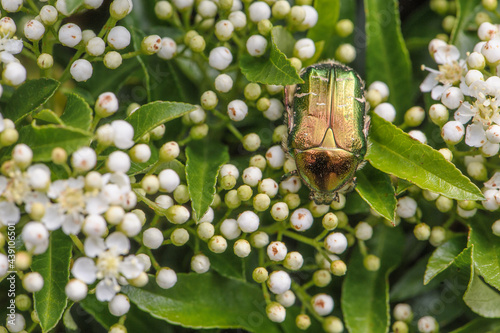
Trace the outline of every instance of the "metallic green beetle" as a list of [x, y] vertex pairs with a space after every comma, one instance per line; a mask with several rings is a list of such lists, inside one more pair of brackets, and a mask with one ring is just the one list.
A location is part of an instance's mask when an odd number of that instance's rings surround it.
[[298, 174], [311, 191], [310, 198], [318, 204], [328, 204], [339, 199], [337, 192], [346, 192], [353, 189], [355, 185], [355, 172], [363, 165], [363, 159], [367, 149], [367, 138], [369, 123], [369, 118], [366, 114], [364, 91], [364, 84], [360, 77], [350, 68], [337, 62], [327, 61], [307, 67], [301, 71], [300, 75], [304, 83], [285, 87], [285, 103], [287, 111], [288, 133], [287, 144], [288, 150], [295, 159]]

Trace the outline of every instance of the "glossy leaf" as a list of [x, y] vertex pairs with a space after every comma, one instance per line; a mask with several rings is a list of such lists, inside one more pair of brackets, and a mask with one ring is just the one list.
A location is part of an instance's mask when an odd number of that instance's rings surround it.
[[[461, 52], [462, 57], [466, 52], [470, 52], [477, 42], [477, 25], [475, 22], [475, 18], [478, 12], [484, 11], [484, 8], [481, 3], [481, 0], [456, 0], [457, 10], [457, 14], [454, 27], [450, 39], [450, 44], [456, 45]], [[475, 29], [468, 29], [472, 26]]]
[[90, 128], [93, 116], [93, 111], [85, 100], [80, 96], [76, 94], [73, 93], [69, 94], [68, 93], [66, 106], [64, 112], [60, 117], [63, 122], [68, 126], [81, 129], [87, 132]]
[[1, 111], [4, 118], [8, 118], [17, 123], [29, 115], [48, 100], [54, 93], [60, 85], [58, 81], [46, 78], [41, 78], [39, 79], [29, 80], [16, 89], [8, 102], [6, 107]]
[[486, 332], [491, 333], [500, 331], [500, 319], [477, 318], [471, 321], [465, 325], [449, 333], [460, 333], [481, 332]]
[[403, 255], [404, 243], [404, 238], [402, 234], [401, 228], [391, 228], [382, 225], [374, 230], [374, 237], [367, 244], [370, 252], [379, 257], [381, 266], [379, 270], [374, 272], [367, 271], [363, 264], [363, 258], [358, 245], [354, 250], [348, 265], [348, 270], [342, 287], [341, 304], [346, 326], [350, 332], [379, 333], [383, 333], [387, 332], [390, 323], [389, 308], [389, 288], [388, 277], [390, 273], [399, 263]]
[[88, 145], [92, 137], [91, 133], [67, 127], [60, 127], [56, 125], [46, 125], [42, 126], [23, 126], [19, 132], [19, 143], [26, 143], [33, 151], [33, 160], [46, 162], [51, 160], [51, 153], [54, 148], [59, 147], [65, 149], [68, 155], [80, 148]]
[[[476, 271], [472, 268], [471, 279], [469, 285], [463, 297], [465, 303], [469, 306], [471, 310], [480, 315], [487, 318], [500, 318], [500, 293], [481, 280]], [[473, 254], [476, 250], [474, 247]]]
[[93, 316], [93, 318], [107, 330], [115, 323], [117, 322], [117, 319], [109, 312], [108, 307], [106, 303], [98, 301], [94, 294], [89, 294], [83, 300], [78, 303], [85, 311]]
[[293, 57], [293, 51], [295, 43], [295, 40], [292, 34], [288, 30], [281, 26], [277, 26], [273, 28], [273, 34], [274, 38], [273, 40], [277, 48], [288, 57]]
[[44, 109], [34, 115], [33, 118], [39, 120], [41, 120], [45, 122], [53, 124], [62, 125], [64, 124], [62, 120], [60, 118], [54, 111], [48, 109]]
[[476, 214], [474, 221], [470, 223], [469, 246], [474, 245], [473, 258], [474, 262], [477, 269], [486, 282], [500, 291], [500, 243], [498, 237], [493, 234], [491, 227], [495, 219], [484, 215]]
[[432, 148], [413, 139], [406, 133], [372, 112], [371, 117], [371, 127], [369, 137], [371, 144], [365, 157], [375, 168], [403, 179], [409, 180], [421, 188], [436, 192], [453, 199], [462, 200], [482, 200], [483, 196], [480, 190], [451, 163], [444, 158], [440, 153]]
[[371, 165], [367, 164], [360, 170], [356, 174], [357, 183], [356, 190], [365, 201], [377, 212], [388, 220], [392, 222], [394, 221], [395, 208], [397, 203], [395, 195], [394, 188], [388, 175], [372, 167]]
[[286, 57], [284, 53], [277, 48], [276, 41], [283, 30], [280, 28], [273, 28], [271, 35], [271, 49], [269, 59], [265, 55], [261, 57], [254, 57], [247, 54], [241, 56], [239, 63], [242, 72], [249, 81], [266, 84], [283, 85], [289, 85], [303, 82], [296, 70], [291, 64], [290, 60]]
[[400, 21], [397, 3], [395, 0], [365, 0], [366, 26], [365, 25], [366, 37], [366, 78], [369, 84], [375, 81], [382, 81], [387, 84], [391, 93], [388, 101], [398, 110], [397, 119], [401, 120], [405, 111], [412, 105], [411, 87], [412, 77], [411, 65], [408, 51], [406, 48], [400, 28]]
[[192, 202], [192, 208], [194, 211], [196, 220], [198, 220], [205, 214], [213, 200], [214, 195], [216, 191], [216, 185], [218, 172], [220, 167], [229, 160], [229, 156], [227, 147], [208, 140], [193, 141], [186, 149], [186, 171], [187, 183]]
[[195, 106], [189, 104], [173, 102], [168, 102], [156, 101], [142, 106], [124, 120], [129, 122], [134, 128], [134, 141], [136, 141], [148, 132], [160, 125], [173, 119], [180, 117], [189, 112], [195, 110]]
[[445, 270], [454, 262], [456, 258], [464, 249], [467, 243], [466, 236], [459, 236], [451, 239], [445, 243], [437, 247], [429, 259], [425, 273], [424, 278], [424, 284], [428, 284], [432, 279]]
[[159, 287], [151, 280], [144, 288], [135, 288], [131, 286], [126, 286], [122, 290], [139, 308], [157, 318], [165, 320], [173, 324], [194, 328], [240, 328], [252, 332], [280, 332], [276, 325], [271, 322], [265, 314], [265, 303], [259, 286], [232, 279], [228, 279], [212, 273], [198, 274], [182, 274], [177, 274], [178, 280], [175, 286], [166, 290]]
[[51, 233], [48, 248], [45, 253], [33, 257], [31, 268], [42, 275], [44, 282], [43, 288], [34, 294], [34, 307], [37, 312], [43, 332], [47, 332], [53, 329], [62, 317], [67, 304], [67, 298], [65, 292], [65, 287], [69, 279], [69, 272], [71, 259], [72, 243], [69, 237], [60, 230], [56, 230]]

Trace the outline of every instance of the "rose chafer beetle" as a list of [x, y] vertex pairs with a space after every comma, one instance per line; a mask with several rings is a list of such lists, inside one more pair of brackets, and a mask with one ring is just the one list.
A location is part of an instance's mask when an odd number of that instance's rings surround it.
[[327, 61], [307, 67], [301, 71], [300, 75], [304, 83], [289, 86], [285, 87], [285, 103], [287, 111], [288, 134], [287, 141], [288, 150], [295, 160], [297, 168], [296, 172], [311, 190], [310, 199], [319, 204], [329, 204], [333, 201], [338, 199], [338, 192], [346, 192], [353, 189], [355, 185], [355, 172], [363, 165], [363, 159], [367, 149], [367, 138], [369, 123], [369, 118], [366, 114], [364, 91], [364, 82], [354, 70], [337, 62]]

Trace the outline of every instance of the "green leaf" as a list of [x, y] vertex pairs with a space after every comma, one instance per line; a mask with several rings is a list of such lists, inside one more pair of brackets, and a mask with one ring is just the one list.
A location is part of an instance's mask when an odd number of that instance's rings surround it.
[[44, 281], [44, 285], [42, 289], [34, 294], [34, 307], [37, 312], [43, 332], [47, 332], [54, 328], [62, 317], [67, 304], [67, 297], [65, 293], [65, 287], [69, 279], [69, 271], [71, 259], [72, 243], [69, 237], [60, 230], [56, 230], [51, 233], [48, 248], [46, 252], [40, 255], [34, 256], [31, 268], [42, 275]]
[[70, 14], [74, 12], [75, 10], [83, 4], [84, 0], [65, 0], [67, 8], [67, 10]]
[[346, 204], [342, 211], [348, 215], [361, 214], [365, 213], [369, 213], [370, 209], [370, 207], [367, 203], [358, 193], [358, 192], [353, 191], [353, 192], [348, 193], [346, 197]]
[[396, 195], [400, 195], [401, 194], [410, 187], [414, 185], [410, 182], [403, 179], [398, 179], [397, 184]]
[[492, 333], [500, 331], [500, 320], [498, 319], [477, 318], [471, 321], [465, 325], [449, 333], [464, 333], [477, 332]]
[[136, 141], [149, 131], [162, 124], [176, 118], [180, 117], [189, 112], [195, 110], [195, 106], [189, 104], [173, 102], [169, 102], [155, 101], [142, 106], [124, 120], [128, 121], [133, 126], [134, 130], [134, 141]]
[[69, 127], [60, 127], [56, 125], [45, 125], [43, 126], [23, 126], [19, 132], [19, 143], [26, 143], [33, 151], [33, 160], [46, 162], [51, 160], [51, 153], [54, 148], [59, 147], [65, 149], [68, 155], [72, 153], [82, 146], [87, 146], [93, 134]]
[[241, 57], [239, 63], [242, 72], [249, 81], [266, 84], [283, 85], [289, 85], [303, 82], [296, 70], [291, 64], [290, 60], [286, 57], [284, 53], [278, 49], [276, 40], [283, 34], [282, 28], [274, 27], [271, 32], [271, 49], [269, 59], [265, 56], [259, 57], [254, 57], [246, 54]]
[[399, 16], [399, 12], [396, 0], [365, 0], [366, 26], [365, 25], [366, 37], [366, 70], [368, 84], [378, 80], [386, 83], [390, 90], [389, 102], [398, 110], [397, 119], [401, 120], [405, 111], [412, 105], [411, 87], [412, 77], [411, 64], [408, 51], [406, 48], [400, 28], [401, 25]]
[[363, 264], [363, 258], [358, 245], [354, 250], [348, 266], [348, 270], [342, 287], [341, 304], [346, 326], [350, 332], [377, 333], [384, 333], [388, 331], [390, 322], [389, 311], [389, 288], [388, 277], [391, 271], [398, 265], [403, 255], [404, 243], [404, 239], [401, 228], [392, 228], [382, 225], [375, 229], [374, 236], [367, 244], [370, 252], [376, 255], [380, 258], [380, 270], [373, 272], [367, 271]]
[[273, 40], [277, 48], [288, 57], [293, 57], [293, 51], [295, 43], [295, 40], [292, 34], [288, 30], [281, 26], [277, 26], [273, 28], [274, 39]]
[[370, 146], [365, 158], [376, 168], [385, 172], [410, 181], [423, 189], [439, 193], [449, 198], [460, 200], [480, 200], [484, 198], [480, 190], [451, 163], [444, 158], [441, 154], [432, 148], [413, 139], [406, 133], [372, 112], [371, 117], [371, 127], [369, 136]]
[[107, 330], [115, 323], [117, 322], [117, 318], [109, 312], [107, 304], [103, 302], [98, 301], [95, 294], [88, 294], [85, 299], [84, 299], [78, 303], [84, 310], [88, 313], [100, 324]]
[[388, 220], [394, 223], [394, 215], [397, 201], [395, 195], [394, 188], [388, 175], [372, 167], [371, 165], [367, 164], [360, 170], [356, 174], [357, 183], [356, 190], [365, 201], [377, 212]]
[[340, 5], [340, 1], [322, 0], [316, 0], [314, 3], [314, 7], [319, 14], [318, 17], [318, 21], [314, 27], [308, 30], [307, 37], [311, 39], [316, 42], [321, 41], [325, 41], [328, 45], [336, 36], [336, 24], [339, 18], [341, 3]]
[[470, 230], [468, 246], [472, 245], [474, 246], [473, 257], [474, 262], [477, 269], [486, 282], [500, 291], [500, 245], [499, 238], [492, 233], [491, 226], [496, 219], [479, 214], [476, 214], [475, 219], [469, 224]]
[[213, 197], [216, 191], [216, 186], [218, 172], [220, 167], [229, 160], [229, 156], [227, 146], [205, 140], [193, 141], [186, 149], [186, 171], [187, 183], [192, 202], [192, 208], [195, 213], [196, 220], [198, 220], [205, 214], [213, 200]]
[[[464, 302], [469, 306], [471, 310], [483, 317], [490, 318], [500, 318], [500, 294], [494, 289], [480, 279], [474, 269], [472, 269], [470, 283], [463, 297]], [[477, 251], [473, 248], [473, 253]]]
[[77, 330], [78, 328], [78, 327], [71, 314], [71, 312], [70, 312], [73, 305], [72, 303], [64, 312], [63, 316], [62, 320], [63, 319], [64, 326], [68, 329], [73, 330]]
[[199, 96], [202, 94], [198, 94], [199, 87], [189, 80], [187, 76], [177, 64], [180, 63], [180, 59], [176, 58], [172, 61], [165, 61], [159, 58], [155, 59], [149, 59], [150, 65], [154, 70], [151, 75], [154, 82], [151, 87], [152, 99], [155, 100], [162, 100], [195, 103], [193, 104], [199, 103]]
[[[478, 40], [477, 37], [477, 25], [475, 22], [475, 18], [478, 12], [484, 11], [484, 8], [481, 3], [481, 0], [456, 0], [457, 10], [457, 14], [454, 27], [450, 39], [450, 44], [453, 44], [457, 46], [461, 53], [462, 57], [474, 47]], [[474, 29], [470, 29], [470, 27], [474, 27]]]
[[39, 120], [41, 120], [48, 123], [60, 125], [64, 125], [64, 123], [61, 119], [54, 111], [48, 109], [44, 109], [34, 115], [33, 118]]
[[93, 116], [93, 112], [89, 105], [82, 97], [74, 93], [70, 93], [67, 97], [67, 101], [66, 106], [64, 112], [61, 116], [61, 120], [68, 126], [81, 129], [87, 132], [90, 128]]
[[29, 115], [48, 100], [54, 93], [60, 85], [58, 81], [46, 78], [39, 78], [41, 79], [29, 80], [16, 89], [6, 106], [2, 111], [3, 116], [10, 119], [16, 123], [17, 123]]
[[435, 277], [445, 270], [451, 265], [453, 264], [457, 256], [463, 251], [467, 244], [466, 236], [459, 236], [451, 239], [445, 243], [436, 248], [429, 259], [425, 273], [423, 283], [427, 284]]
[[142, 288], [135, 288], [131, 286], [125, 286], [122, 290], [139, 308], [157, 318], [165, 320], [173, 324], [194, 328], [240, 328], [252, 332], [280, 332], [276, 325], [271, 322], [265, 314], [265, 302], [260, 287], [255, 284], [246, 283], [238, 280], [230, 279], [211, 273], [199, 274], [182, 274], [177, 274], [178, 279], [175, 286], [166, 290], [159, 287], [151, 279], [148, 285]]

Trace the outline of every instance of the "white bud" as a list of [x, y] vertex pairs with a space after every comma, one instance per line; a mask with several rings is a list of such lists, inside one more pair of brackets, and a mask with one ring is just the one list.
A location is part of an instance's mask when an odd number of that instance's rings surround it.
[[65, 292], [69, 299], [75, 302], [82, 300], [87, 296], [88, 290], [87, 284], [77, 279], [72, 279], [66, 284], [65, 288]]
[[130, 303], [128, 297], [122, 294], [117, 294], [109, 301], [108, 306], [109, 312], [113, 315], [119, 317], [124, 315], [129, 312], [130, 307]]
[[483, 55], [481, 53], [477, 52], [472, 52], [467, 58], [467, 64], [470, 69], [476, 69], [480, 70], [484, 68], [485, 66], [485, 59]]
[[266, 312], [267, 316], [271, 321], [279, 323], [285, 321], [286, 317], [286, 311], [285, 307], [281, 304], [277, 302], [270, 302], [266, 307]]
[[324, 245], [327, 250], [335, 254], [340, 254], [344, 252], [347, 248], [348, 244], [347, 239], [344, 234], [343, 234], [339, 232], [335, 232], [330, 234], [325, 238]]
[[313, 57], [315, 53], [315, 45], [313, 40], [308, 38], [302, 38], [295, 43], [294, 48], [294, 55], [298, 58], [303, 61], [309, 59]]
[[267, 39], [260, 35], [253, 35], [248, 38], [246, 45], [247, 50], [251, 56], [258, 57], [262, 56], [265, 52], [267, 47]]
[[461, 122], [455, 121], [450, 121], [443, 125], [443, 126], [441, 130], [441, 135], [446, 143], [454, 145], [460, 142], [465, 134], [465, 130]]
[[393, 105], [389, 103], [381, 103], [375, 107], [374, 112], [381, 117], [387, 121], [391, 122], [395, 122], [394, 121], [396, 117], [396, 111]]
[[303, 231], [307, 230], [312, 226], [313, 222], [313, 217], [311, 213], [308, 209], [304, 208], [300, 208], [295, 210], [290, 218], [290, 222], [293, 228], [298, 231]]
[[177, 49], [177, 45], [175, 41], [172, 39], [168, 37], [164, 37], [161, 41], [161, 48], [160, 50], [157, 54], [159, 58], [167, 60], [172, 59], [176, 53]]
[[162, 234], [161, 230], [160, 230], [156, 228], [147, 228], [143, 233], [143, 245], [151, 249], [156, 249], [160, 247], [164, 240], [163, 234]]
[[114, 151], [108, 157], [106, 165], [109, 170], [113, 172], [118, 172], [127, 173], [130, 168], [131, 164], [130, 157], [125, 152], [119, 151]]
[[2, 0], [1, 3], [3, 8], [8, 12], [16, 12], [20, 10], [23, 4], [23, 0]]
[[215, 89], [220, 92], [224, 93], [228, 92], [232, 89], [233, 85], [233, 81], [231, 77], [229, 75], [225, 74], [219, 74], [215, 79]]
[[371, 239], [371, 238], [373, 234], [373, 230], [372, 226], [365, 222], [360, 222], [355, 228], [355, 235], [359, 240], [363, 240], [365, 241]]
[[166, 169], [161, 171], [158, 175], [161, 190], [171, 193], [179, 186], [180, 182], [180, 178], [179, 176], [174, 170], [170, 169]]
[[91, 64], [88, 60], [84, 59], [79, 59], [75, 61], [74, 61], [72, 65], [71, 64], [70, 72], [74, 80], [78, 82], [87, 81], [92, 76], [93, 72], [93, 68]]
[[24, 29], [24, 33], [27, 39], [31, 41], [36, 41], [40, 40], [43, 36], [45, 32], [45, 28], [42, 23], [36, 20], [30, 20], [25, 24]]
[[58, 38], [59, 36], [59, 41], [64, 45], [70, 47], [74, 47], [78, 44], [79, 44], [82, 39], [82, 32], [79, 26], [75, 24], [71, 23], [69, 23], [64, 25], [59, 29]]
[[44, 5], [40, 10], [40, 18], [44, 25], [52, 25], [56, 22], [58, 17], [58, 13], [56, 8], [50, 5]]
[[478, 36], [481, 40], [486, 41], [487, 41], [495, 37], [495, 36], [498, 32], [498, 27], [495, 25], [489, 22], [483, 22], [479, 27], [477, 31]]
[[243, 172], [242, 178], [244, 183], [252, 187], [257, 186], [259, 181], [262, 179], [262, 172], [259, 168], [255, 167], [247, 167]]
[[456, 87], [450, 87], [444, 91], [441, 98], [441, 103], [450, 109], [455, 109], [459, 107], [464, 99], [464, 96], [460, 89]]
[[215, 30], [214, 32], [217, 38], [221, 41], [226, 41], [230, 39], [231, 39], [234, 29], [234, 27], [230, 20], [221, 20], [215, 24]]
[[97, 161], [97, 157], [95, 152], [92, 148], [88, 147], [83, 147], [76, 151], [72, 154], [71, 163], [74, 168], [80, 171], [89, 171], [95, 167]]
[[106, 67], [110, 69], [115, 69], [119, 67], [122, 63], [122, 57], [119, 52], [114, 51], [110, 51], [109, 53], [108, 51], [104, 57], [103, 62]]
[[169, 268], [162, 268], [157, 272], [156, 277], [156, 281], [159, 286], [164, 289], [168, 289], [172, 287], [176, 284], [177, 280], [177, 276], [174, 270], [173, 270]]
[[399, 197], [396, 208], [396, 212], [400, 217], [405, 218], [410, 218], [414, 216], [416, 212], [417, 208], [417, 202], [412, 198], [408, 196], [400, 198]]
[[256, 231], [258, 228], [260, 223], [260, 219], [259, 218], [254, 212], [250, 211], [245, 211], [239, 215], [237, 219], [237, 223], [239, 227], [243, 232], [250, 233]]
[[241, 234], [241, 230], [238, 225], [237, 221], [234, 219], [226, 219], [221, 223], [220, 227], [220, 231], [223, 236], [229, 240], [235, 239], [239, 237]]
[[83, 224], [82, 230], [85, 235], [92, 237], [102, 237], [107, 231], [107, 225], [105, 219], [100, 215], [95, 214], [91, 214], [91, 215], [86, 216]]
[[249, 17], [251, 21], [257, 23], [262, 20], [265, 19], [269, 19], [271, 15], [271, 9], [268, 4], [262, 1], [256, 1], [251, 4], [248, 9], [249, 13]]
[[211, 50], [209, 56], [209, 65], [214, 68], [219, 70], [223, 70], [227, 68], [231, 63], [233, 59], [231, 52], [228, 48], [224, 47], [220, 46], [222, 47], [217, 47]]
[[236, 166], [232, 164], [223, 164], [219, 172], [219, 177], [221, 178], [227, 176], [232, 176], [236, 178], [236, 179], [239, 178], [239, 172]]
[[269, 276], [268, 281], [267, 279], [267, 284], [271, 292], [275, 294], [282, 294], [291, 288], [291, 279], [289, 275], [289, 274], [284, 271], [273, 271]]
[[122, 26], [114, 26], [109, 32], [107, 37], [107, 41], [110, 46], [115, 49], [120, 50], [126, 48], [130, 43], [131, 39], [131, 35], [127, 28], [126, 28]]
[[284, 260], [287, 254], [287, 249], [286, 245], [282, 242], [274, 241], [269, 244], [267, 248], [267, 253], [270, 260], [275, 261], [280, 261]]
[[494, 64], [496, 65], [500, 60], [500, 41], [496, 39], [493, 39], [488, 41], [482, 46], [481, 52], [489, 64]]
[[104, 0], [84, 0], [84, 4], [86, 8], [91, 9], [95, 9], [99, 8], [102, 5], [103, 1]]
[[187, 9], [193, 6], [194, 0], [174, 0], [172, 1], [176, 8], [182, 11], [182, 10]]
[[325, 316], [329, 314], [333, 311], [334, 303], [333, 298], [330, 296], [326, 294], [316, 294], [311, 300], [311, 304], [315, 312], [321, 316]]
[[412, 130], [408, 132], [408, 134], [411, 138], [416, 140], [424, 144], [427, 144], [427, 140], [426, 136], [422, 131], [416, 130]]
[[95, 104], [95, 110], [97, 114], [101, 117], [105, 117], [109, 116], [113, 114], [117, 111], [119, 106], [118, 101], [118, 100], [115, 94], [111, 92], [106, 92], [99, 95], [97, 100]]
[[33, 293], [38, 291], [42, 289], [44, 284], [44, 280], [40, 273], [36, 272], [29, 272], [23, 277], [22, 282], [24, 289], [29, 292]]
[[279, 145], [275, 145], [268, 149], [265, 156], [268, 163], [271, 168], [276, 169], [283, 167], [285, 160], [285, 154], [283, 151], [282, 147]]
[[230, 13], [228, 18], [229, 20], [233, 25], [233, 26], [237, 31], [242, 29], [246, 26], [247, 22], [247, 18], [245, 14], [241, 11], [234, 11]]
[[248, 107], [244, 101], [240, 100], [233, 100], [228, 104], [227, 108], [227, 112], [231, 120], [236, 121], [240, 121], [244, 119], [248, 113]]
[[25, 144], [20, 143], [22, 144], [17, 144], [14, 148], [12, 152], [12, 157], [15, 163], [21, 167], [25, 167], [31, 164], [33, 156], [33, 153], [30, 147]]
[[6, 324], [5, 326], [8, 330], [9, 332], [16, 333], [24, 331], [25, 332], [27, 332], [23, 330], [26, 328], [26, 321], [23, 315], [19, 313], [12, 313], [12, 318], [10, 318], [10, 313], [8, 319], [10, 320], [6, 320]]
[[198, 254], [198, 255], [193, 256], [191, 260], [191, 269], [197, 273], [200, 274], [204, 273], [208, 271], [210, 267], [210, 262], [208, 257], [202, 254]]
[[214, 18], [216, 15], [218, 10], [217, 6], [214, 2], [205, 0], [199, 3], [197, 7], [197, 13], [203, 17], [204, 18]]
[[17, 86], [23, 83], [26, 79], [27, 72], [26, 71], [25, 67], [19, 63], [15, 62], [11, 62], [6, 65], [5, 64], [4, 70], [2, 73], [2, 77], [5, 83], [9, 85], [16, 86]]

